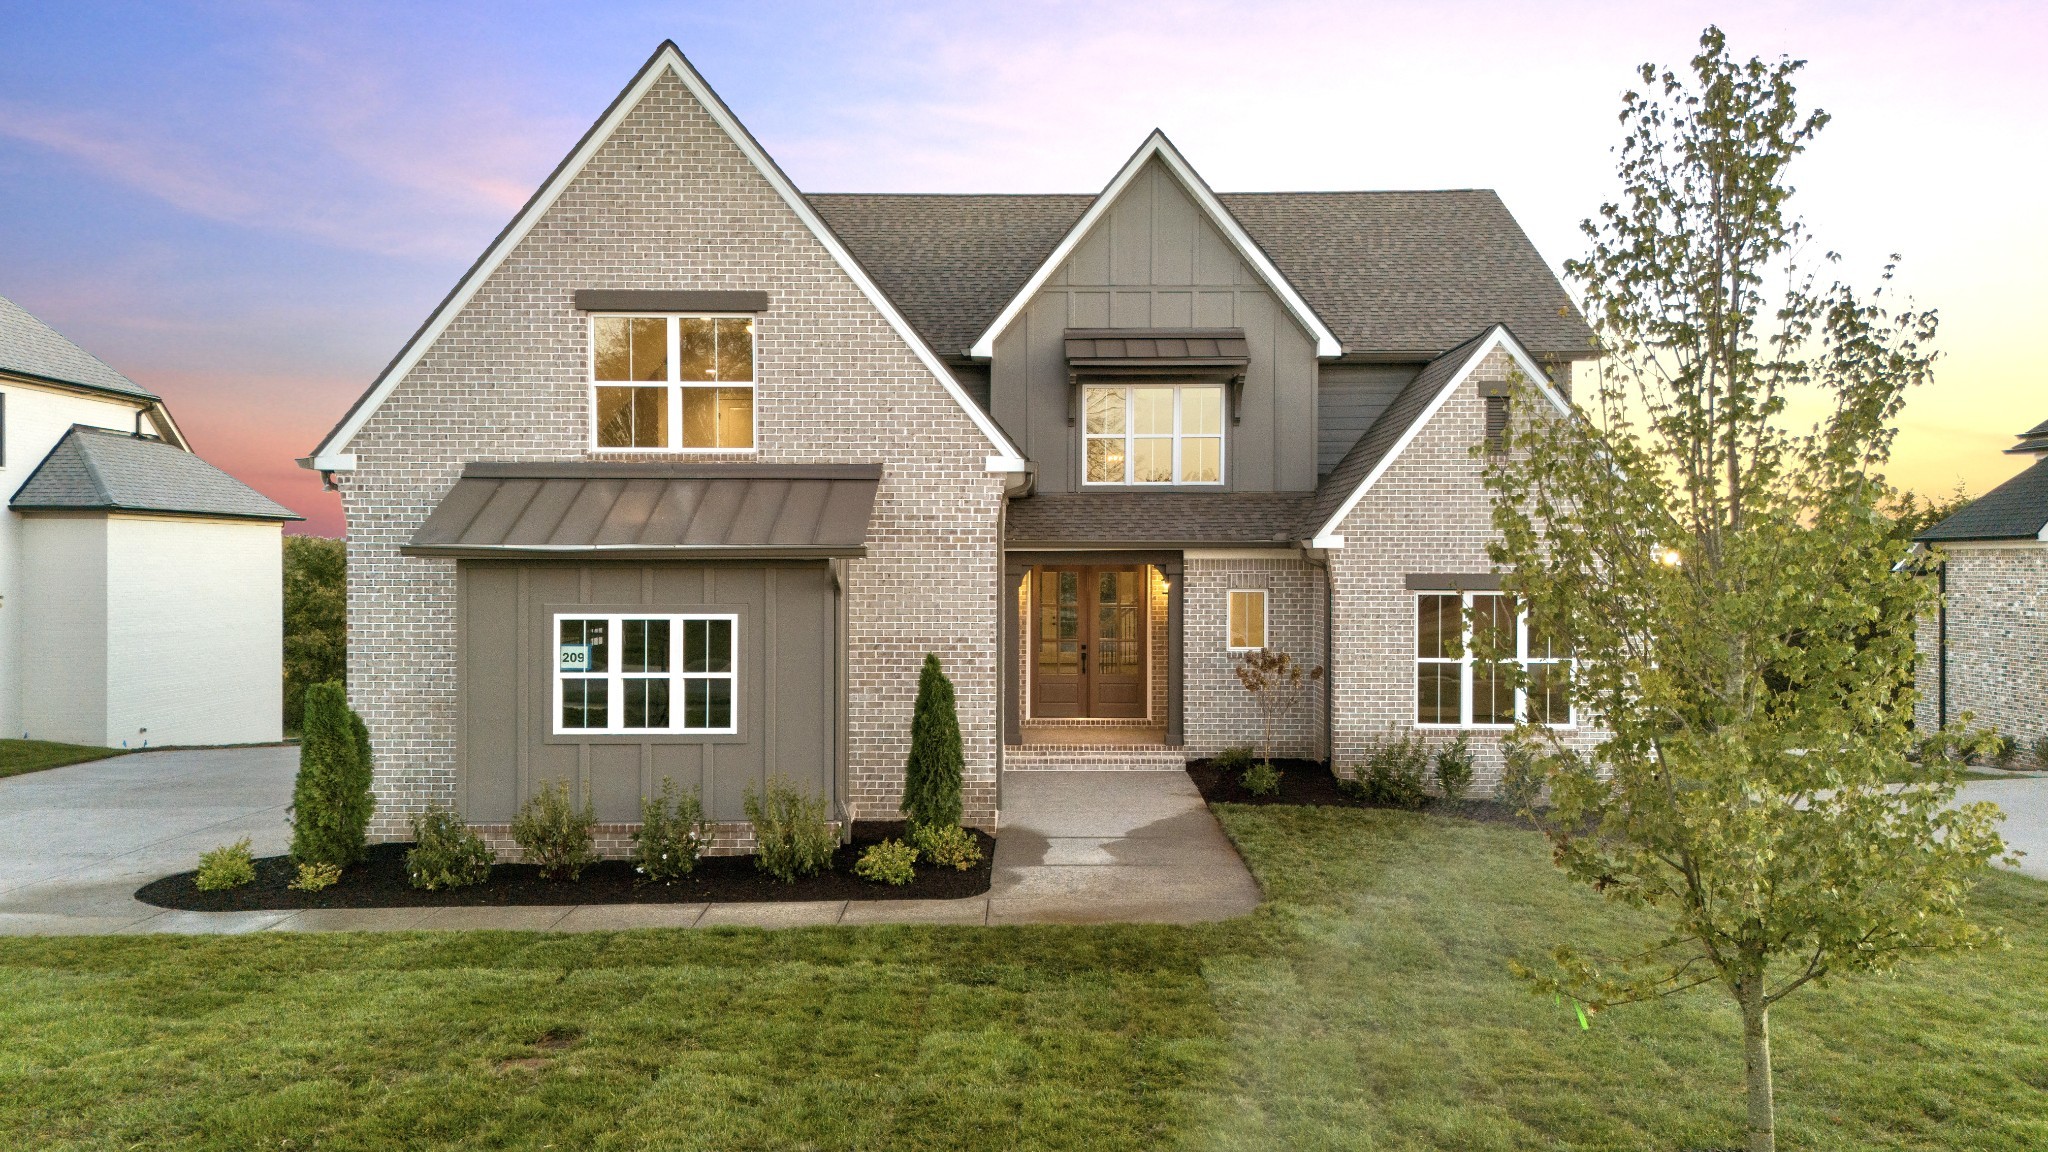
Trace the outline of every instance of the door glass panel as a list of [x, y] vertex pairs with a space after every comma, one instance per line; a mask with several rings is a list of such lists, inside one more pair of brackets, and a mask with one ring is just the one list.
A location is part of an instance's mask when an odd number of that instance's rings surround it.
[[1077, 675], [1080, 671], [1080, 573], [1073, 570], [1043, 570], [1040, 574], [1040, 668], [1043, 673], [1055, 675]]
[[1103, 570], [1097, 576], [1097, 615], [1098, 671], [1115, 675], [1138, 675], [1142, 665], [1142, 645], [1138, 573], [1128, 570]]

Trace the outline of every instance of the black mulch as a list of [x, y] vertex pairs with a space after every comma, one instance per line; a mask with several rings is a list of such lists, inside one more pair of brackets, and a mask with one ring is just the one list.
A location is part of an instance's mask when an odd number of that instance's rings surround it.
[[[1240, 782], [1241, 771], [1225, 771], [1206, 759], [1189, 762], [1187, 770], [1206, 802], [1256, 805], [1329, 806], [1363, 808], [1390, 808], [1395, 806], [1366, 801], [1339, 788], [1339, 780], [1325, 763], [1307, 760], [1276, 759], [1273, 764], [1282, 771], [1280, 791], [1275, 795], [1257, 796], [1247, 791]], [[1484, 822], [1533, 827], [1533, 823], [1511, 808], [1496, 801], [1471, 799], [1454, 803], [1432, 796], [1426, 803], [1423, 811]]]
[[900, 887], [862, 879], [852, 873], [862, 849], [883, 839], [903, 837], [903, 822], [855, 822], [853, 843], [839, 847], [830, 872], [788, 885], [757, 869], [753, 856], [702, 857], [689, 877], [665, 886], [637, 876], [630, 861], [604, 861], [586, 868], [576, 882], [543, 880], [534, 865], [497, 864], [485, 884], [433, 892], [412, 888], [405, 873], [406, 844], [372, 845], [365, 860], [347, 869], [338, 884], [317, 893], [288, 889], [297, 871], [285, 855], [256, 860], [254, 882], [229, 891], [203, 892], [195, 887], [193, 872], [178, 873], [143, 886], [135, 898], [158, 907], [199, 911], [218, 911], [350, 908], [829, 901], [836, 900], [950, 899], [982, 895], [989, 889], [995, 840], [984, 833], [973, 832], [983, 851], [981, 862], [965, 871], [919, 864], [914, 882]]

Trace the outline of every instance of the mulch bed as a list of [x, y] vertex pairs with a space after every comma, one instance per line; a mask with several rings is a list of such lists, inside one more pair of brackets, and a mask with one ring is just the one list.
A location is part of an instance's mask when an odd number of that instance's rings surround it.
[[829, 901], [848, 900], [952, 899], [982, 895], [990, 888], [995, 839], [972, 831], [982, 849], [982, 861], [965, 871], [919, 864], [914, 882], [900, 887], [862, 879], [852, 872], [862, 849], [883, 839], [903, 837], [903, 822], [855, 822], [853, 842], [839, 847], [831, 871], [788, 885], [758, 870], [752, 856], [702, 857], [689, 877], [665, 886], [637, 876], [630, 861], [604, 861], [585, 869], [575, 882], [543, 880], [534, 865], [496, 864], [485, 884], [434, 892], [412, 888], [404, 870], [408, 844], [374, 845], [362, 862], [346, 870], [338, 884], [317, 893], [287, 888], [297, 871], [286, 855], [257, 859], [253, 883], [228, 891], [204, 892], [196, 888], [192, 871], [154, 881], [135, 892], [137, 900], [160, 907], [197, 911], [289, 910], [302, 909]]
[[[1187, 770], [1206, 802], [1254, 805], [1321, 806], [1364, 808], [1391, 808], [1395, 806], [1368, 802], [1340, 789], [1338, 779], [1324, 762], [1277, 758], [1272, 762], [1282, 773], [1279, 793], [1267, 796], [1256, 796], [1244, 789], [1239, 779], [1241, 772], [1227, 772], [1205, 759], [1189, 762]], [[1485, 822], [1534, 827], [1533, 823], [1509, 807], [1493, 800], [1470, 799], [1454, 803], [1433, 796], [1426, 803], [1422, 811]]]

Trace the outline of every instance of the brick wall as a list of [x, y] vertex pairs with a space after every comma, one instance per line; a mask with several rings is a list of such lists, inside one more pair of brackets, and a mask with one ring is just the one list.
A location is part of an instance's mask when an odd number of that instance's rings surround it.
[[[1470, 452], [1484, 435], [1484, 405], [1477, 388], [1482, 382], [1506, 380], [1512, 361], [1497, 350], [1467, 377], [1339, 527], [1347, 545], [1331, 555], [1330, 568], [1334, 588], [1335, 758], [1337, 770], [1347, 772], [1361, 761], [1369, 741], [1416, 732], [1415, 597], [1404, 581], [1408, 574], [1479, 574], [1493, 571], [1485, 549], [1492, 538], [1490, 494], [1483, 485], [1483, 463]], [[1469, 730], [1475, 763], [1473, 795], [1488, 795], [1497, 787], [1503, 762], [1500, 730]], [[1458, 732], [1434, 729], [1422, 733], [1431, 744], [1448, 743]], [[1582, 746], [1592, 735], [1583, 729], [1572, 738]]]
[[[1284, 652], [1307, 669], [1324, 664], [1324, 572], [1295, 555], [1283, 552], [1274, 557], [1189, 555], [1184, 563], [1185, 585], [1183, 594], [1184, 734], [1189, 755], [1206, 756], [1236, 744], [1260, 745], [1264, 721], [1258, 704], [1239, 679], [1228, 646], [1227, 592], [1262, 588], [1267, 594], [1267, 646]], [[1323, 728], [1325, 705], [1323, 684], [1306, 685], [1291, 709], [1275, 726], [1274, 755], [1319, 760], [1326, 756]]]
[[359, 468], [340, 477], [349, 533], [350, 695], [371, 729], [377, 759], [375, 839], [407, 839], [409, 816], [430, 803], [455, 801], [456, 696], [453, 562], [402, 557], [398, 551], [471, 459], [565, 460], [588, 457], [587, 323], [570, 305], [577, 287], [766, 289], [772, 302], [757, 324], [757, 458], [780, 462], [885, 462], [866, 558], [851, 562], [849, 576], [848, 806], [854, 816], [894, 817], [919, 666], [927, 651], [939, 654], [955, 684], [966, 754], [967, 822], [990, 826], [995, 816], [997, 519], [1003, 481], [981, 470], [991, 445], [676, 78], [664, 75], [396, 389], [351, 445]]
[[[1997, 546], [1955, 544], [1942, 546], [1947, 563], [1948, 718], [1953, 722], [1963, 710], [1973, 712], [1975, 726], [1991, 726], [2027, 745], [2048, 733], [2048, 544]], [[1939, 678], [1937, 618], [1931, 613], [1917, 623], [1920, 658], [1916, 670], [1920, 698], [1915, 713], [1916, 727], [1930, 731], [1938, 726]]]

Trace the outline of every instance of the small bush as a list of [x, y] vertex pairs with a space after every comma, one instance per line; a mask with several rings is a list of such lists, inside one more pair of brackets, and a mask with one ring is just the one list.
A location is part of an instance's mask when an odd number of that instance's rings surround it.
[[519, 809], [511, 828], [513, 838], [528, 859], [539, 866], [540, 874], [547, 879], [575, 881], [583, 869], [598, 860], [594, 845], [593, 830], [596, 820], [586, 785], [581, 809], [572, 805], [568, 780], [562, 779], [538, 789]]
[[1225, 772], [1240, 771], [1251, 766], [1254, 761], [1254, 750], [1249, 744], [1238, 744], [1224, 749], [1211, 758], [1211, 766]]
[[2031, 745], [2031, 751], [2037, 769], [2048, 769], [2048, 733], [2035, 738]]
[[1438, 787], [1446, 800], [1452, 803], [1460, 802], [1470, 787], [1474, 766], [1469, 741], [1462, 733], [1451, 743], [1439, 749], [1435, 756], [1435, 773]]
[[745, 812], [755, 831], [757, 841], [756, 866], [786, 883], [827, 870], [836, 849], [836, 838], [826, 819], [824, 799], [801, 794], [779, 777], [768, 785], [765, 795], [757, 795], [749, 786], [744, 795]]
[[1502, 746], [1505, 758], [1498, 798], [1502, 804], [1519, 813], [1532, 813], [1539, 802], [1545, 781], [1542, 768], [1523, 746], [1510, 742]]
[[929, 863], [939, 867], [951, 867], [961, 871], [967, 870], [982, 859], [982, 852], [978, 842], [968, 830], [956, 824], [934, 827], [913, 825], [909, 832], [910, 841]]
[[1426, 745], [1416, 736], [1383, 739], [1371, 745], [1363, 764], [1354, 769], [1353, 779], [1344, 783], [1344, 791], [1369, 803], [1407, 809], [1418, 809], [1429, 799], [1425, 788], [1431, 757]]
[[233, 844], [221, 846], [201, 854], [194, 885], [201, 891], [226, 891], [251, 883], [255, 877], [250, 839], [246, 837]]
[[917, 849], [901, 841], [890, 839], [870, 846], [862, 854], [855, 866], [855, 873], [865, 879], [897, 886], [907, 885], [915, 879], [914, 865], [918, 855]]
[[691, 873], [709, 837], [700, 798], [694, 788], [688, 795], [678, 796], [673, 780], [664, 776], [661, 795], [657, 798], [642, 798], [642, 826], [634, 836], [636, 847], [635, 867], [637, 872], [653, 881], [671, 883]]
[[912, 718], [910, 750], [905, 773], [905, 788], [900, 810], [912, 824], [927, 826], [958, 825], [962, 815], [962, 776], [964, 769], [964, 749], [956, 712], [955, 692], [936, 655], [925, 656]]
[[452, 889], [482, 883], [488, 879], [493, 863], [493, 854], [482, 838], [471, 829], [450, 809], [435, 805], [411, 818], [416, 845], [406, 854], [406, 866], [409, 882], [413, 887], [428, 890]]
[[1982, 755], [1991, 764], [1998, 768], [2008, 770], [2015, 767], [2020, 750], [2019, 741], [2010, 735], [1994, 734], [1984, 742]]
[[298, 865], [295, 878], [287, 885], [290, 889], [309, 892], [318, 892], [337, 884], [343, 869], [333, 864], [321, 862], [305, 862]]
[[1247, 792], [1253, 795], [1262, 797], [1276, 795], [1280, 790], [1283, 773], [1270, 762], [1262, 761], [1246, 769], [1242, 774], [1241, 783]]
[[366, 726], [348, 705], [342, 684], [330, 682], [308, 686], [304, 695], [304, 727], [290, 816], [293, 830], [290, 853], [293, 860], [345, 867], [362, 859], [368, 824], [374, 809], [371, 756]]

